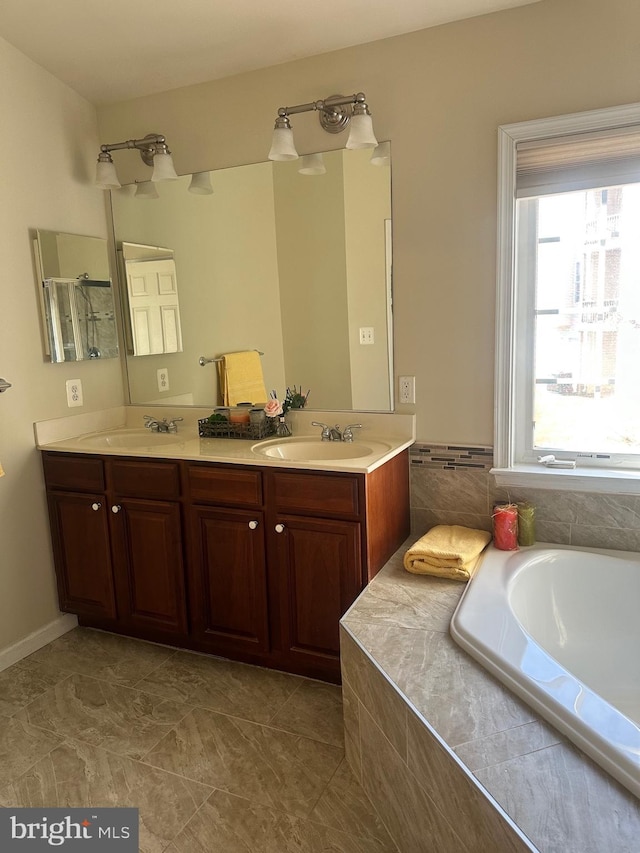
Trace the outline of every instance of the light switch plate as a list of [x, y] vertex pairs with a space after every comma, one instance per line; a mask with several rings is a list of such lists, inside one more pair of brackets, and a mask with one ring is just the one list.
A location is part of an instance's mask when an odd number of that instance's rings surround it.
[[74, 407], [83, 406], [83, 393], [81, 380], [77, 379], [71, 379], [66, 381], [66, 387], [67, 403], [68, 407]]

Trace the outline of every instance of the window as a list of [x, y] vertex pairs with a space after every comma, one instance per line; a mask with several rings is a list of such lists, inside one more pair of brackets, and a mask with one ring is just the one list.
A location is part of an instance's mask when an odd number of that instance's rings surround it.
[[614, 469], [618, 476], [638, 479], [628, 490], [640, 492], [640, 104], [625, 107], [508, 126], [500, 129], [500, 174], [499, 271], [496, 388], [496, 475], [509, 471], [529, 472], [539, 467], [538, 458], [548, 456], [576, 462], [576, 477], [589, 470]]

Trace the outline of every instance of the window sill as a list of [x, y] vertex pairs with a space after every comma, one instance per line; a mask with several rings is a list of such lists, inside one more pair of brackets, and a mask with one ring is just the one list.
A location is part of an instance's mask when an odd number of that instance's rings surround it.
[[581, 468], [571, 469], [550, 469], [535, 465], [522, 464], [509, 468], [494, 468], [490, 471], [495, 477], [498, 486], [517, 486], [552, 490], [624, 494], [640, 494], [640, 470], [630, 469]]

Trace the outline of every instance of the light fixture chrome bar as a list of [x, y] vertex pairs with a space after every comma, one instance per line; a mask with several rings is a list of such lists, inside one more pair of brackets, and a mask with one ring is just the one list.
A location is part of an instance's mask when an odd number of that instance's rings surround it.
[[140, 139], [132, 139], [117, 143], [101, 145], [100, 149], [103, 154], [108, 154], [112, 151], [118, 150], [133, 149], [139, 150], [143, 160], [148, 166], [153, 166], [153, 156], [157, 153], [171, 154], [166, 142], [166, 138], [160, 134], [151, 133]]
[[366, 96], [361, 92], [347, 96], [337, 95], [331, 96], [322, 100], [292, 106], [280, 107], [278, 110], [278, 116], [285, 116], [314, 111], [322, 111], [331, 112], [333, 107], [342, 106], [349, 104], [366, 103]]

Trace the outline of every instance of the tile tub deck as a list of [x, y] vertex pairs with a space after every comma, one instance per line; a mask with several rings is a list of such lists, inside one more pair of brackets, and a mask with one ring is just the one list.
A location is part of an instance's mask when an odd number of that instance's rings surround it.
[[544, 853], [638, 853], [640, 834], [640, 802], [495, 679], [453, 642], [449, 634], [449, 621], [465, 586], [457, 582], [409, 574], [402, 568], [402, 556], [411, 539], [392, 558], [342, 618], [341, 637], [346, 758], [402, 853], [470, 853], [538, 851]]

